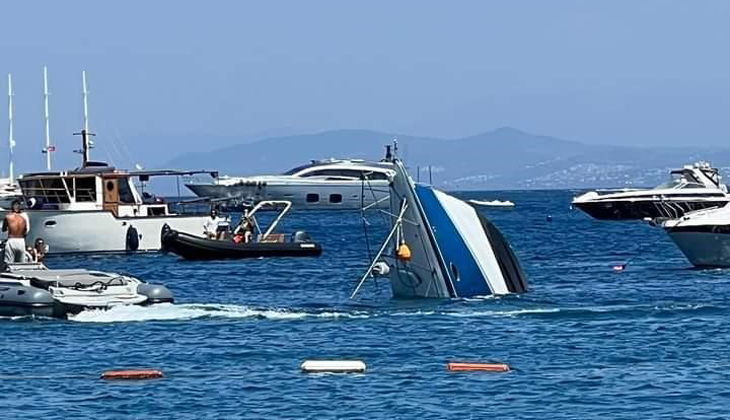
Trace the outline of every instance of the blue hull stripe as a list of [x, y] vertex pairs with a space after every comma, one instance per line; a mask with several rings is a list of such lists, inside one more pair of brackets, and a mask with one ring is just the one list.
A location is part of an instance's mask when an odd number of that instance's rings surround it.
[[[438, 199], [431, 188], [416, 184], [415, 192], [424, 209], [429, 224], [441, 252], [447, 273], [454, 287], [457, 296], [491, 295], [492, 292], [477, 262], [471, 253], [466, 244]], [[482, 229], [481, 225], [474, 228]]]

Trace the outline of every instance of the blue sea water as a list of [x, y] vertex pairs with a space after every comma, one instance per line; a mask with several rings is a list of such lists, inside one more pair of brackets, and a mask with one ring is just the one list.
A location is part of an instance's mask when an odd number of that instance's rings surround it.
[[[283, 229], [305, 228], [326, 250], [319, 259], [283, 259], [199, 262], [182, 261], [171, 255], [153, 255], [50, 258], [51, 267], [83, 267], [128, 272], [152, 282], [164, 283], [175, 292], [177, 303], [143, 308], [116, 308], [107, 312], [84, 312], [69, 321], [25, 318], [0, 319], [0, 404], [4, 418], [107, 418], [120, 419], [275, 418], [462, 419], [501, 418], [586, 419], [685, 418], [702, 419], [727, 418], [730, 404], [730, 361], [728, 357], [730, 270], [694, 270], [662, 231], [641, 223], [599, 222], [569, 207], [571, 191], [506, 191], [462, 194], [468, 198], [513, 200], [515, 209], [488, 208], [483, 210], [510, 240], [529, 277], [531, 292], [520, 296], [461, 300], [392, 300], [387, 281], [368, 282], [357, 300], [347, 298], [370, 261], [359, 212], [292, 212]], [[364, 375], [305, 375], [298, 370], [301, 361], [311, 358], [363, 359], [369, 367]], [[107, 382], [97, 379], [104, 370], [136, 367], [161, 368], [165, 379], [134, 382]], [[447, 361], [497, 361], [511, 364], [510, 373], [447, 373]], [[369, 232], [372, 254], [387, 231], [381, 216], [371, 214]], [[612, 265], [632, 260], [624, 272], [613, 272]]]

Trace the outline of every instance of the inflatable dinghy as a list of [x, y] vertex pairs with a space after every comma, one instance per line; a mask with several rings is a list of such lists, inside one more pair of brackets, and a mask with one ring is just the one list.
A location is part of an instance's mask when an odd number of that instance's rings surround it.
[[165, 225], [162, 231], [161, 241], [163, 251], [175, 253], [183, 258], [193, 260], [234, 259], [269, 257], [315, 257], [321, 255], [322, 249], [319, 244], [311, 241], [305, 232], [297, 232], [292, 235], [290, 240], [286, 241], [284, 235], [270, 235], [271, 240], [246, 243], [237, 243], [229, 239], [224, 240], [210, 239], [174, 230]]
[[174, 301], [172, 293], [165, 286], [149, 284], [130, 276], [115, 273], [77, 269], [49, 269], [41, 263], [17, 263], [5, 266], [7, 271], [0, 273], [0, 316], [37, 316], [63, 318], [87, 309], [105, 309], [121, 305], [148, 305], [166, 302], [170, 303]]

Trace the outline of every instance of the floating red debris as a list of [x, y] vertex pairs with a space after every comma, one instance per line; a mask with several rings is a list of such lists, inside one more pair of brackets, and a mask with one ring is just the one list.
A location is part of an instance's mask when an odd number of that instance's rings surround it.
[[447, 363], [447, 371], [479, 371], [502, 372], [506, 372], [510, 371], [509, 365], [504, 363], [474, 363], [452, 362]]
[[100, 379], [109, 380], [131, 380], [154, 379], [162, 378], [163, 374], [162, 371], [154, 369], [138, 369], [136, 370], [116, 370], [103, 372]]

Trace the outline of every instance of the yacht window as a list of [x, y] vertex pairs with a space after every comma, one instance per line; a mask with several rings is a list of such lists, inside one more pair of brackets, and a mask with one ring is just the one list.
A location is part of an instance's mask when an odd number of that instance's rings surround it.
[[360, 180], [362, 176], [363, 172], [358, 170], [344, 169], [324, 169], [320, 170], [313, 171], [303, 175], [303, 177], [333, 177], [333, 179], [355, 179]]
[[340, 194], [330, 194], [330, 195], [329, 199], [330, 203], [341, 203], [342, 201], [342, 195]]
[[299, 172], [312, 166], [311, 164], [308, 164], [304, 165], [298, 166], [285, 172], [283, 175], [293, 175]]
[[122, 203], [135, 204], [135, 198], [133, 194], [129, 185], [129, 178], [120, 178], [118, 181], [119, 197], [119, 201]]
[[309, 203], [315, 203], [319, 202], [319, 194], [318, 194], [311, 193], [306, 195], [306, 202]]
[[96, 181], [95, 177], [78, 177], [73, 179], [75, 187], [75, 197], [77, 202], [96, 202]]
[[457, 266], [452, 262], [451, 261], [450, 266], [451, 270], [453, 275], [453, 277], [456, 281], [460, 281], [459, 272]]
[[64, 183], [64, 178], [56, 177], [54, 178], [39, 178], [20, 181], [22, 191], [25, 197], [35, 197], [44, 204], [49, 204], [70, 203], [70, 199], [68, 191]]
[[372, 180], [387, 180], [388, 178], [386, 174], [381, 172], [369, 172], [365, 175], [367, 179]]

